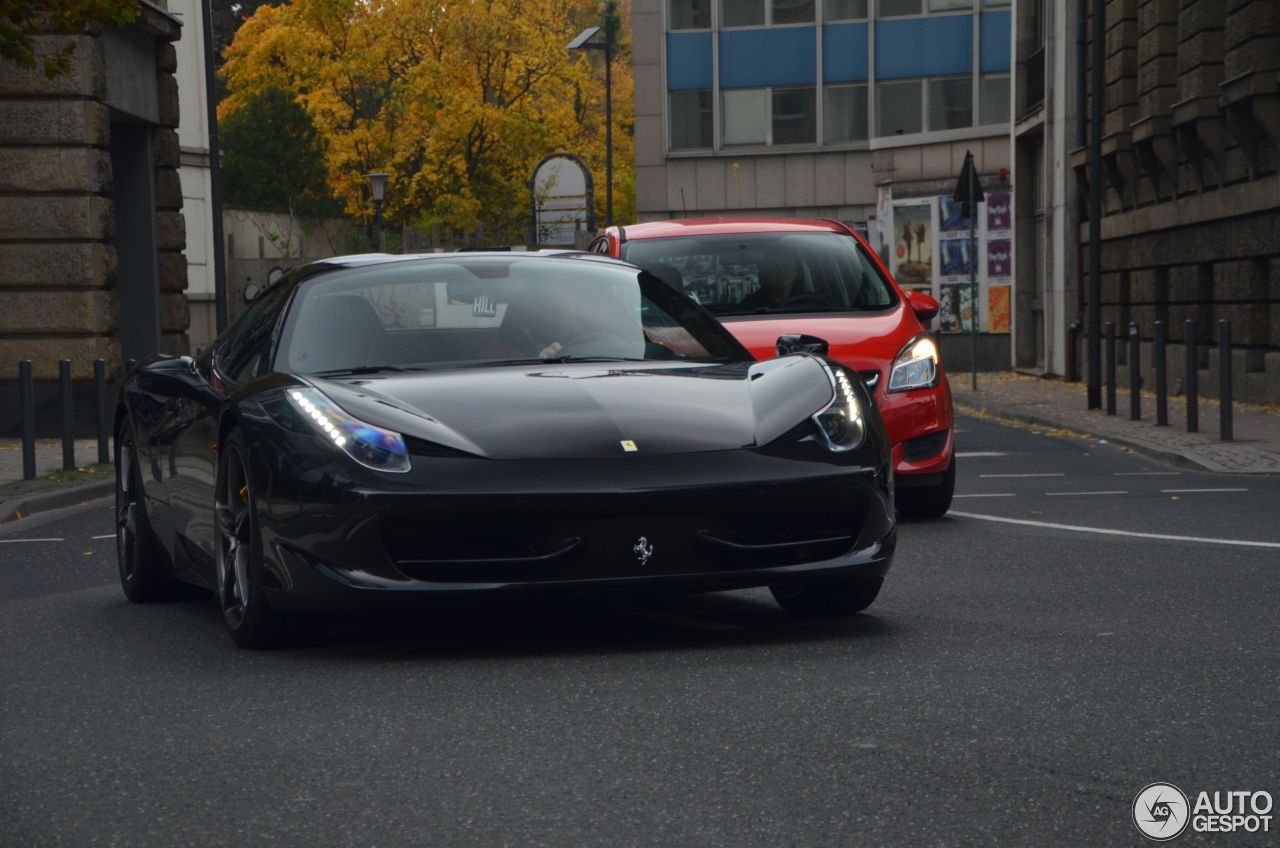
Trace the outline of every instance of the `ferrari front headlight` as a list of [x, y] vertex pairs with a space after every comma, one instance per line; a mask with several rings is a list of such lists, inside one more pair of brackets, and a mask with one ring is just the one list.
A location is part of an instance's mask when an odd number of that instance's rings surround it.
[[845, 370], [827, 368], [828, 375], [831, 380], [834, 391], [833, 399], [812, 417], [826, 446], [832, 451], [841, 452], [856, 449], [865, 439], [866, 426], [860, 402], [850, 379]]
[[887, 391], [893, 392], [936, 386], [941, 372], [938, 366], [939, 358], [936, 344], [927, 336], [922, 335], [913, 340], [899, 353], [894, 362]]
[[399, 473], [409, 472], [411, 465], [406, 445], [402, 434], [375, 426], [351, 416], [317, 389], [306, 387], [289, 389], [288, 398], [301, 415], [321, 437], [331, 442], [357, 463], [376, 471]]

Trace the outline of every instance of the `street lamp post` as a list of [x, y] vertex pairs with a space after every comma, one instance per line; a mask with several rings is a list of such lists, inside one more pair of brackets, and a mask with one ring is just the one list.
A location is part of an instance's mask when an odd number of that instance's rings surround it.
[[379, 236], [380, 251], [385, 253], [386, 249], [385, 240], [385, 234], [382, 211], [388, 174], [383, 171], [364, 174], [369, 180], [375, 207], [375, 223]]
[[601, 27], [590, 27], [582, 31], [567, 47], [571, 50], [603, 50], [605, 62], [606, 114], [606, 196], [605, 219], [606, 226], [612, 226], [613, 192], [612, 100], [611, 66], [617, 31], [618, 20], [616, 0], [607, 0], [604, 15], [604, 37], [602, 42], [591, 41], [601, 31]]

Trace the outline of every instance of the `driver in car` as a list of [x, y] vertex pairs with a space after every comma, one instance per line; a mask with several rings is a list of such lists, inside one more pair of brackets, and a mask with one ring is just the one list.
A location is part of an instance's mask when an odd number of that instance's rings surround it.
[[746, 308], [754, 309], [758, 308], [769, 309], [782, 306], [792, 295], [798, 273], [798, 265], [794, 257], [786, 255], [771, 258], [762, 262], [758, 271], [760, 286], [755, 291], [743, 299], [739, 305]]
[[592, 322], [575, 299], [556, 294], [547, 294], [539, 296], [527, 296], [511, 304], [498, 336], [484, 352], [485, 358], [553, 358], [559, 355], [564, 346], [592, 336]]

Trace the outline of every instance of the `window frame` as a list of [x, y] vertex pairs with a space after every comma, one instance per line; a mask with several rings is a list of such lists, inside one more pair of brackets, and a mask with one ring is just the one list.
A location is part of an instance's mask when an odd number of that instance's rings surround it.
[[[819, 106], [817, 100], [818, 93], [816, 84], [807, 84], [795, 85], [789, 85], [724, 88], [720, 90], [721, 96], [720, 104], [721, 120], [719, 127], [721, 138], [721, 150], [737, 151], [765, 148], [788, 150], [820, 147], [818, 114]], [[775, 92], [779, 90], [799, 90], [808, 89], [814, 92], [813, 112], [814, 140], [809, 142], [792, 142], [778, 143], [774, 141], [774, 108], [773, 103]], [[724, 141], [725, 131], [724, 119], [728, 113], [724, 106], [725, 95], [735, 92], [764, 92], [764, 113], [765, 141], [731, 142]]]

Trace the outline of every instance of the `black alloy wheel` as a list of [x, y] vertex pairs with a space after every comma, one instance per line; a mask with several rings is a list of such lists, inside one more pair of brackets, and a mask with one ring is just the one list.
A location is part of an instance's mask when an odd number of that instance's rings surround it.
[[234, 430], [221, 448], [215, 500], [217, 587], [216, 593], [225, 624], [233, 638], [240, 646], [248, 648], [269, 647], [277, 642], [280, 634], [279, 616], [271, 607], [262, 590], [261, 542], [258, 538], [254, 499], [243, 440]]
[[118, 568], [123, 592], [131, 602], [141, 603], [171, 599], [179, 595], [179, 585], [165, 572], [166, 559], [148, 519], [138, 455], [130, 422], [126, 419], [121, 422], [115, 438], [115, 515]]

